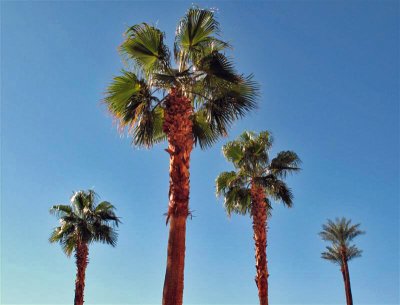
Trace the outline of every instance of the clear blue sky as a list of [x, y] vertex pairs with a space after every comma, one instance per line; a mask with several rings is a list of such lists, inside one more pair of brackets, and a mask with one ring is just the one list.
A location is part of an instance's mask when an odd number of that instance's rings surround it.
[[[259, 109], [235, 125], [229, 136], [207, 151], [194, 150], [191, 168], [191, 206], [195, 217], [188, 223], [184, 302], [188, 304], [256, 304], [258, 300], [254, 277], [255, 273], [251, 218], [235, 216], [228, 220], [214, 193], [214, 180], [218, 173], [231, 168], [221, 155], [221, 145], [245, 130], [271, 130], [276, 138], [273, 153], [288, 149], [296, 151], [303, 160], [303, 172], [287, 179], [295, 194], [295, 206], [291, 210], [275, 205], [270, 225], [268, 253], [270, 268], [270, 304], [344, 304], [343, 279], [338, 267], [319, 258], [325, 245], [317, 235], [327, 218], [345, 216], [361, 223], [367, 233], [356, 241], [365, 254], [350, 264], [355, 304], [399, 304], [399, 5], [397, 1], [322, 1], [242, 2], [213, 1], [199, 5], [217, 8], [224, 38], [234, 44], [232, 55], [240, 72], [254, 73], [262, 88]], [[57, 220], [48, 214], [48, 208], [54, 203], [67, 203], [73, 190], [94, 188], [103, 199], [114, 202], [123, 221], [117, 248], [94, 244], [90, 249], [90, 263], [87, 271], [86, 304], [160, 304], [166, 258], [167, 229], [163, 215], [167, 208], [168, 176], [168, 157], [163, 143], [151, 150], [132, 149], [129, 138], [120, 136], [100, 101], [110, 80], [122, 67], [117, 47], [127, 26], [144, 21], [156, 24], [165, 31], [171, 44], [176, 24], [191, 2], [132, 2], [70, 1], [52, 2], [16, 1], [1, 4], [1, 304], [72, 304], [75, 274], [74, 258], [67, 259], [58, 245], [50, 245], [47, 239]]]

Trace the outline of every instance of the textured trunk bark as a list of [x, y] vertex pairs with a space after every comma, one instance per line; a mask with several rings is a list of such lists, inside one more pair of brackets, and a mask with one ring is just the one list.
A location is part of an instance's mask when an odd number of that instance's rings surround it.
[[268, 305], [268, 275], [266, 250], [267, 242], [267, 206], [265, 200], [265, 191], [263, 188], [252, 183], [251, 187], [252, 209], [252, 214], [254, 235], [253, 236], [255, 243], [256, 276], [255, 279], [258, 290], [260, 305]]
[[83, 305], [84, 301], [85, 274], [88, 263], [88, 245], [85, 243], [79, 243], [76, 249], [75, 258], [76, 256], [77, 274], [75, 284], [75, 294], [74, 305]]
[[193, 148], [193, 137], [191, 116], [193, 112], [191, 101], [172, 89], [166, 101], [165, 119], [163, 129], [167, 135], [169, 145], [167, 151], [170, 156], [170, 177], [169, 204], [167, 216], [167, 223], [170, 222], [168, 245], [167, 264], [163, 292], [163, 305], [182, 305], [183, 299], [184, 279], [185, 245], [186, 221], [189, 214], [189, 189], [190, 183], [189, 176], [190, 154]]
[[349, 271], [348, 267], [347, 260], [345, 260], [344, 268], [346, 280], [345, 282], [345, 286], [347, 299], [347, 305], [353, 305], [353, 302], [351, 289], [350, 278]]

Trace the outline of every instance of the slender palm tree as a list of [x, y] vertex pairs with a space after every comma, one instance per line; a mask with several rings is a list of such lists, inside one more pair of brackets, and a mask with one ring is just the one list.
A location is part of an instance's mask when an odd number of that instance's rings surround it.
[[166, 221], [170, 226], [168, 243], [167, 262], [163, 293], [163, 305], [182, 305], [183, 297], [186, 219], [190, 215], [189, 204], [189, 168], [191, 151], [195, 145], [205, 148], [211, 146], [221, 136], [225, 136], [231, 124], [256, 106], [255, 100], [259, 89], [251, 76], [245, 76], [236, 72], [232, 63], [225, 53], [231, 46], [219, 38], [220, 28], [212, 10], [191, 7], [179, 22], [175, 34], [175, 39], [172, 53], [175, 65], [172, 64], [171, 53], [165, 42], [165, 34], [154, 26], [144, 23], [132, 26], [125, 32], [125, 39], [120, 47], [120, 51], [130, 71], [123, 70], [121, 75], [114, 78], [107, 90], [104, 101], [122, 131], [127, 130], [132, 137], [134, 146], [150, 147], [164, 140], [168, 141], [167, 152], [170, 158], [170, 171], [169, 202]]
[[98, 197], [96, 193], [92, 190], [74, 192], [70, 200], [70, 205], [53, 205], [49, 212], [59, 217], [60, 225], [54, 229], [49, 239], [50, 243], [60, 243], [64, 252], [68, 256], [75, 252], [77, 271], [75, 286], [75, 292], [74, 305], [83, 305], [84, 301], [85, 274], [88, 263], [89, 244], [93, 242], [100, 242], [108, 244], [114, 247], [116, 245], [117, 235], [115, 228], [121, 222], [114, 212], [115, 208], [110, 202], [103, 201], [96, 205]]
[[322, 252], [321, 257], [340, 266], [344, 282], [346, 299], [347, 305], [352, 305], [353, 303], [348, 265], [348, 261], [361, 256], [362, 250], [358, 249], [355, 245], [350, 245], [350, 242], [356, 237], [366, 232], [359, 230], [360, 224], [351, 225], [351, 221], [343, 217], [342, 219], [336, 218], [335, 222], [329, 219], [326, 224], [323, 225], [323, 229], [319, 234], [323, 240], [331, 242], [332, 246], [327, 246], [325, 252]]
[[277, 201], [281, 201], [286, 207], [291, 207], [293, 197], [291, 191], [283, 180], [287, 174], [299, 171], [300, 160], [296, 153], [289, 151], [283, 151], [270, 161], [269, 154], [273, 141], [269, 132], [265, 131], [258, 134], [245, 131], [237, 140], [229, 142], [223, 147], [223, 153], [226, 159], [234, 164], [235, 171], [221, 173], [216, 180], [216, 190], [217, 196], [224, 196], [224, 206], [229, 216], [234, 213], [243, 215], [249, 213], [253, 220], [253, 226], [255, 246], [256, 272], [255, 280], [257, 285], [260, 305], [268, 305], [268, 274], [266, 250], [267, 244], [267, 220], [271, 210], [270, 198]]

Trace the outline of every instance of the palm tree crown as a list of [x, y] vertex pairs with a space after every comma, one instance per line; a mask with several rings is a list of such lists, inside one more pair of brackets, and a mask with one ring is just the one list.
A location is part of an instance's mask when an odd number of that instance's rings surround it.
[[235, 141], [228, 142], [223, 148], [223, 153], [227, 160], [233, 163], [236, 171], [224, 172], [219, 175], [216, 180], [216, 191], [218, 196], [224, 196], [225, 200], [224, 203], [226, 210], [229, 216], [233, 212], [239, 214], [245, 214], [251, 211], [251, 197], [250, 184], [254, 183], [264, 188], [267, 196], [265, 198], [269, 210], [271, 207], [268, 197], [270, 196], [275, 200], [283, 202], [286, 206], [291, 207], [293, 197], [290, 189], [282, 179], [289, 173], [296, 172], [300, 170], [299, 166], [301, 162], [296, 153], [292, 151], [283, 151], [270, 161], [269, 152], [273, 142], [273, 138], [267, 130], [258, 134], [246, 131]]
[[331, 242], [333, 246], [327, 246], [326, 251], [321, 254], [322, 258], [342, 266], [344, 261], [348, 261], [354, 258], [361, 256], [362, 250], [358, 249], [355, 245], [350, 245], [350, 242], [356, 237], [360, 235], [366, 233], [359, 229], [360, 224], [351, 225], [351, 221], [343, 217], [342, 219], [336, 218], [335, 221], [329, 220], [323, 226], [323, 230], [319, 234], [323, 240]]
[[129, 71], [123, 70], [121, 75], [114, 78], [107, 90], [104, 102], [117, 120], [121, 129], [127, 129], [133, 139], [133, 144], [148, 147], [167, 138], [162, 128], [165, 117], [166, 101], [171, 93], [177, 92], [181, 96], [190, 99], [193, 109], [191, 119], [193, 123], [192, 131], [195, 144], [199, 144], [201, 148], [209, 147], [222, 135], [226, 134], [228, 128], [233, 121], [255, 107], [255, 100], [258, 91], [258, 87], [250, 76], [245, 76], [236, 72], [232, 63], [224, 52], [231, 47], [228, 43], [219, 39], [220, 28], [212, 10], [191, 7], [179, 22], [176, 31], [173, 50], [174, 66], [171, 61], [171, 52], [165, 44], [165, 34], [157, 28], [146, 23], [138, 24], [128, 28], [125, 34], [125, 39], [119, 50], [130, 67]]
[[115, 207], [107, 201], [103, 201], [96, 205], [97, 195], [93, 190], [75, 192], [70, 199], [70, 205], [54, 205], [49, 211], [60, 219], [60, 225], [54, 229], [49, 239], [50, 243], [60, 243], [65, 253], [70, 256], [77, 247], [79, 243], [83, 243], [88, 244], [94, 241], [97, 241], [115, 246], [117, 239], [117, 233], [114, 228], [121, 222], [114, 212]]

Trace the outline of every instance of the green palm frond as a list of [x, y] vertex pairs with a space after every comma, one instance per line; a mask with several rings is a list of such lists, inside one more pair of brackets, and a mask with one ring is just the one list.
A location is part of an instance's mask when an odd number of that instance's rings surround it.
[[244, 215], [251, 212], [251, 196], [249, 188], [234, 187], [229, 189], [226, 193], [224, 203], [225, 209], [229, 217], [233, 213]]
[[186, 68], [184, 67], [191, 62], [196, 63], [199, 58], [205, 56], [206, 52], [213, 48], [213, 44], [218, 51], [229, 45], [214, 37], [220, 33], [219, 22], [215, 19], [213, 10], [202, 9], [192, 6], [178, 24], [175, 37], [174, 50], [175, 59], [179, 66], [181, 71]]
[[166, 136], [162, 128], [164, 116], [164, 111], [160, 108], [156, 108], [152, 110], [143, 110], [141, 116], [136, 125], [130, 132], [132, 136], [133, 141], [132, 141], [134, 145], [149, 147], [166, 139]]
[[159, 110], [168, 107], [165, 102], [171, 91], [178, 92], [191, 100], [193, 108], [193, 136], [196, 144], [203, 148], [207, 148], [217, 141], [221, 136], [226, 136], [229, 129], [234, 121], [242, 117], [255, 108], [259, 92], [259, 88], [252, 75], [246, 76], [238, 73], [235, 69], [232, 61], [223, 52], [231, 46], [217, 37], [219, 33], [219, 25], [212, 10], [192, 7], [179, 22], [176, 32], [174, 46], [174, 51], [177, 67], [172, 67], [170, 61], [170, 53], [165, 44], [165, 34], [155, 27], [145, 23], [132, 26], [126, 32], [126, 38], [120, 48], [121, 53], [127, 60], [128, 65], [134, 72], [122, 71], [121, 75], [115, 77], [107, 90], [104, 102], [107, 106], [109, 111], [117, 121], [121, 131], [127, 132], [133, 139], [133, 145], [149, 147], [167, 138], [161, 129], [164, 121], [163, 111]]
[[152, 95], [148, 86], [145, 80], [137, 78], [136, 74], [123, 70], [122, 75], [114, 78], [113, 81], [108, 88], [104, 101], [107, 106], [109, 111], [120, 121], [121, 127], [130, 126], [128, 127], [133, 127], [142, 114], [143, 110], [151, 108], [152, 102], [156, 99]]
[[134, 61], [135, 64], [148, 76], [155, 72], [166, 71], [170, 65], [170, 52], [164, 42], [165, 35], [158, 29], [145, 23], [131, 26], [126, 32], [126, 38], [120, 47], [121, 53]]
[[213, 76], [218, 78], [229, 82], [236, 83], [241, 80], [234, 69], [234, 64], [223, 54], [215, 51], [202, 58], [197, 65], [196, 68], [197, 69], [204, 72], [209, 76]]
[[299, 171], [300, 167], [301, 161], [296, 153], [292, 151], [283, 151], [279, 153], [278, 153], [277, 157], [271, 160], [271, 163], [269, 168], [271, 172], [275, 175], [279, 177], [285, 178], [287, 174]]
[[107, 95], [104, 101], [108, 107], [109, 111], [119, 120], [120, 128], [128, 127], [128, 131], [132, 136], [134, 145], [149, 147], [165, 139], [165, 135], [162, 130], [163, 118], [163, 110], [159, 107], [155, 107], [159, 101], [157, 97], [153, 96], [145, 80], [139, 80], [134, 73], [123, 71], [121, 76], [115, 77], [107, 91]]
[[222, 196], [226, 194], [229, 189], [235, 186], [234, 184], [238, 179], [238, 175], [236, 172], [232, 171], [230, 172], [223, 172], [217, 177], [216, 182], [216, 192], [217, 196]]
[[284, 205], [288, 207], [292, 207], [293, 203], [293, 195], [291, 190], [286, 184], [286, 183], [281, 180], [277, 179], [273, 179], [273, 180], [270, 185], [267, 189], [268, 194], [277, 201], [281, 201]]
[[273, 199], [277, 201], [281, 201], [284, 205], [288, 207], [292, 207], [293, 203], [293, 195], [290, 188], [286, 184], [286, 183], [281, 180], [277, 179], [275, 175], [266, 175], [268, 176], [254, 177], [253, 182], [264, 187], [268, 195], [270, 195]]
[[224, 156], [228, 161], [233, 163], [235, 167], [241, 162], [244, 156], [244, 153], [243, 148], [240, 142], [236, 141], [230, 141], [223, 146], [222, 151]]
[[51, 208], [50, 212], [58, 217], [60, 221], [60, 225], [53, 230], [49, 238], [50, 243], [60, 243], [64, 252], [69, 256], [76, 248], [79, 243], [90, 243], [94, 241], [101, 241], [115, 246], [117, 238], [117, 233], [114, 228], [121, 222], [115, 213], [115, 207], [110, 203], [106, 201], [100, 202], [97, 206], [96, 203], [99, 198], [97, 194], [92, 190], [87, 191], [80, 191], [74, 192], [71, 198], [69, 206], [63, 205], [56, 205]]
[[212, 126], [221, 131], [221, 133], [227, 133], [233, 122], [245, 116], [245, 115], [256, 107], [256, 100], [258, 96], [258, 85], [253, 81], [252, 76], [246, 77], [240, 77], [239, 82], [233, 83], [213, 76], [205, 78], [200, 84], [198, 88], [203, 88], [202, 93], [198, 92], [194, 89], [195, 94], [199, 94], [203, 101], [201, 104], [200, 109], [204, 109], [207, 115], [208, 120]]
[[199, 145], [201, 149], [204, 149], [210, 147], [215, 143], [216, 143], [218, 139], [221, 135], [218, 129], [212, 128], [208, 122], [204, 111], [197, 111], [192, 117], [193, 126], [192, 129], [194, 137], [195, 143]]
[[230, 216], [233, 212], [239, 214], [245, 214], [250, 211], [251, 207], [251, 198], [250, 191], [248, 187], [248, 179], [243, 174], [239, 172], [239, 173], [233, 171], [229, 172], [224, 172], [219, 175], [216, 180], [216, 192], [217, 196], [224, 196], [224, 206], [227, 213]]
[[57, 216], [58, 217], [62, 217], [68, 215], [72, 213], [72, 209], [71, 206], [65, 205], [55, 205], [50, 209], [50, 213]]
[[[268, 213], [270, 217], [272, 209], [269, 198], [277, 201], [281, 201], [286, 207], [292, 207], [293, 203], [293, 195], [290, 189], [283, 180], [279, 179], [283, 177], [282, 173], [271, 169], [276, 168], [285, 162], [291, 166], [300, 163], [300, 161], [296, 154], [291, 152], [290, 159], [287, 155], [287, 152], [281, 152], [273, 160], [275, 168], [269, 160], [269, 151], [272, 147], [273, 139], [270, 132], [264, 131], [257, 133], [249, 131], [245, 131], [236, 140], [228, 142], [224, 145], [222, 150], [225, 158], [234, 165], [236, 171], [222, 173], [216, 180], [217, 192], [218, 196], [224, 196], [226, 202], [233, 202], [228, 208], [232, 211], [237, 202], [236, 198], [240, 198], [240, 194], [244, 194], [243, 187], [249, 191], [250, 185], [255, 184], [262, 187], [265, 192]], [[239, 213], [250, 211], [248, 208], [242, 208]], [[237, 184], [238, 176], [242, 178], [241, 183]], [[249, 207], [245, 203], [241, 206]], [[280, 166], [279, 170], [284, 170]]]
[[103, 243], [108, 244], [114, 247], [116, 246], [116, 244], [118, 237], [118, 233], [111, 227], [107, 225], [99, 223], [95, 223], [93, 226], [94, 230], [93, 231], [93, 240], [96, 241]]
[[73, 252], [75, 250], [78, 243], [78, 239], [76, 235], [70, 234], [72, 235], [67, 235], [65, 238], [60, 241], [61, 246], [65, 254], [69, 257]]

